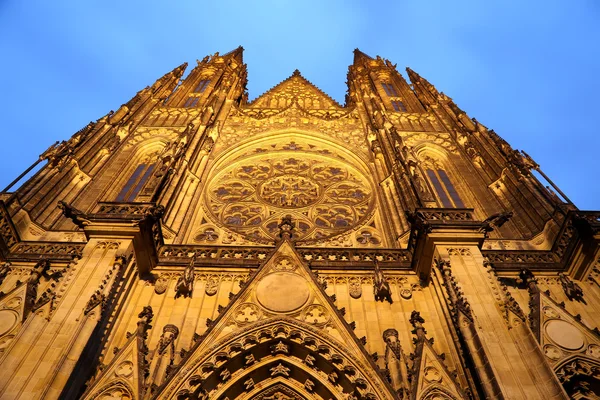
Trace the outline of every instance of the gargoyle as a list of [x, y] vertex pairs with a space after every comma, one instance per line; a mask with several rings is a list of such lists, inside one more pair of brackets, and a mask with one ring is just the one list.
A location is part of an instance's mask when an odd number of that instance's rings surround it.
[[488, 233], [494, 230], [494, 227], [500, 227], [506, 223], [513, 216], [513, 212], [502, 212], [493, 214], [483, 221], [480, 230], [482, 232]]
[[80, 228], [83, 229], [85, 225], [90, 224], [86, 217], [86, 214], [62, 200], [58, 202], [58, 207], [62, 212], [64, 216], [72, 220], [73, 223]]

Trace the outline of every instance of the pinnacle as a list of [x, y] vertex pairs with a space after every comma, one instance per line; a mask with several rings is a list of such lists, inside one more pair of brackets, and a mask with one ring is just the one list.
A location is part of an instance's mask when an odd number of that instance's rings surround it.
[[371, 57], [357, 48], [354, 51], [354, 62], [355, 64], [362, 59], [372, 60], [372, 57]]
[[241, 60], [242, 62], [244, 49], [241, 45], [236, 48], [224, 54], [223, 53], [223, 57], [227, 57], [228, 56], [236, 58], [239, 58], [240, 62]]

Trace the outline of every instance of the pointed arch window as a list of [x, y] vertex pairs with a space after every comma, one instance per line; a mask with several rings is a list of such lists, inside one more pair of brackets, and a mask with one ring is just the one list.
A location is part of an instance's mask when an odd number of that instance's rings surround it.
[[210, 83], [210, 80], [208, 80], [204, 79], [206, 80], [201, 80], [196, 87], [193, 92], [196, 93], [203, 93], [206, 89]]
[[117, 202], [133, 202], [145, 184], [152, 175], [156, 165], [156, 163], [141, 163], [135, 170], [127, 182], [118, 195], [116, 199]]
[[393, 97], [398, 96], [398, 94], [395, 88], [391, 83], [383, 82], [381, 84], [384, 90], [388, 96], [392, 96]]
[[199, 97], [191, 96], [193, 97], [189, 97], [184, 104], [184, 107], [187, 108], [195, 107], [198, 103], [199, 99]]
[[444, 169], [434, 169], [428, 168], [426, 171], [429, 178], [443, 207], [448, 208], [465, 208], [464, 204], [460, 198], [454, 186], [450, 180]]
[[392, 100], [391, 103], [393, 107], [396, 112], [406, 112], [407, 110], [403, 102], [399, 100]]

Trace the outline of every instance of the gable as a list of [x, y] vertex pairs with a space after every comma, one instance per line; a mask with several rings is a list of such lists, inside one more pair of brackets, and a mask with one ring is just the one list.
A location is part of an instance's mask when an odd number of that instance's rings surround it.
[[338, 110], [344, 108], [315, 86], [299, 74], [301, 73], [297, 70], [290, 77], [263, 94], [247, 105], [252, 108], [284, 109], [296, 104], [301, 108], [308, 110], [331, 109]]
[[207, 396], [211, 398], [248, 398], [255, 388], [268, 386], [278, 379], [312, 394], [314, 398], [337, 398], [358, 393], [363, 398], [393, 398], [393, 389], [376, 372], [376, 367], [350, 326], [306, 265], [288, 240], [283, 240], [269, 259], [262, 265], [214, 321], [206, 321], [209, 328], [198, 343], [156, 394], [161, 398], [171, 398], [175, 396]]

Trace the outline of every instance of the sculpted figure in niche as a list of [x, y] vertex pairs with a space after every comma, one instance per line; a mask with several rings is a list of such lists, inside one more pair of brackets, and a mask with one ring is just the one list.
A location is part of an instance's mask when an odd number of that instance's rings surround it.
[[192, 295], [194, 279], [195, 275], [194, 273], [195, 269], [194, 264], [195, 264], [196, 256], [194, 255], [185, 270], [183, 274], [178, 279], [176, 286], [176, 292], [175, 299], [181, 296], [186, 297], [191, 297]]
[[374, 262], [375, 266], [374, 289], [375, 301], [382, 301], [387, 300], [390, 304], [394, 302], [391, 297], [391, 291], [390, 286], [382, 272], [379, 267], [378, 261], [375, 258]]
[[386, 344], [385, 359], [386, 368], [389, 371], [392, 385], [399, 395], [400, 399], [408, 399], [409, 394], [408, 377], [408, 369], [405, 357], [402, 350], [396, 329], [390, 328], [392, 329], [386, 329], [383, 333], [383, 338]]

